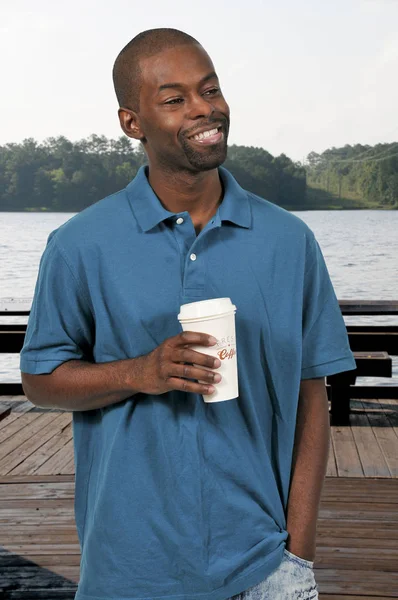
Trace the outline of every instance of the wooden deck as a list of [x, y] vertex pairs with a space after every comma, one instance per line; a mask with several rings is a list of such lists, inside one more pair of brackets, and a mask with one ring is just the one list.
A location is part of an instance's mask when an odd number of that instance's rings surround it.
[[[79, 577], [80, 551], [75, 526], [73, 507], [74, 497], [74, 473], [71, 413], [44, 410], [33, 406], [25, 397], [0, 397], [0, 600], [73, 599]], [[331, 449], [318, 524], [317, 553], [315, 567], [321, 600], [385, 600], [398, 597], [398, 400], [374, 400], [352, 401], [351, 425], [346, 427], [332, 427]]]
[[[26, 475], [74, 475], [72, 431], [72, 414], [63, 411], [42, 409], [34, 406], [23, 396], [0, 396], [0, 477]], [[351, 400], [350, 426], [331, 426], [331, 442], [327, 475], [334, 477], [359, 477], [398, 478], [398, 400]]]

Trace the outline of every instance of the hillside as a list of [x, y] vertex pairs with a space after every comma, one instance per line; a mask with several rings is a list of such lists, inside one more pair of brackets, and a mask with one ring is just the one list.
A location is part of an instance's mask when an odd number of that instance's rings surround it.
[[[228, 149], [228, 157], [224, 166], [229, 169], [243, 187], [289, 210], [376, 208], [390, 209], [398, 207], [398, 144], [379, 144], [373, 147], [360, 145], [329, 149], [321, 154], [310, 152], [304, 165], [293, 161], [284, 154], [276, 157], [262, 148], [232, 145]], [[122, 136], [115, 140], [93, 134], [89, 138], [76, 142], [70, 142], [66, 137], [49, 138], [40, 144], [30, 137], [19, 144], [10, 143], [0, 147], [0, 211], [49, 211], [78, 212], [96, 201], [125, 187], [147, 160], [141, 145], [134, 146], [129, 138]]]

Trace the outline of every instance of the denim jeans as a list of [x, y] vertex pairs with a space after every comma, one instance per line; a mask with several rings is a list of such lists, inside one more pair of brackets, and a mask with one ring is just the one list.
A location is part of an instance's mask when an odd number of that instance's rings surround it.
[[228, 600], [313, 600], [318, 599], [318, 590], [313, 569], [313, 562], [301, 558], [291, 553], [285, 549], [282, 563], [265, 580], [241, 593], [232, 597]]

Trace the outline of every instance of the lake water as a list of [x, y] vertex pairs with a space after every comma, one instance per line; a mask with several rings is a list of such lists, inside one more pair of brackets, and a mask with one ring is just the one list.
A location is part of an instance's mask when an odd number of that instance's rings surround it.
[[[306, 211], [294, 213], [311, 227], [321, 246], [338, 299], [356, 299], [379, 300], [398, 299], [398, 211]], [[50, 232], [72, 217], [74, 213], [14, 213], [0, 212], [0, 299], [12, 298], [32, 300], [39, 262]], [[0, 358], [0, 382], [20, 382], [18, 355], [2, 354]], [[398, 324], [398, 316], [374, 317], [345, 317], [346, 324], [367, 323]], [[398, 357], [393, 358], [393, 379], [378, 379], [376, 383], [386, 385], [397, 385], [398, 375]], [[26, 323], [27, 317], [0, 317], [0, 322]], [[374, 378], [359, 378], [358, 384], [368, 384], [376, 382]]]

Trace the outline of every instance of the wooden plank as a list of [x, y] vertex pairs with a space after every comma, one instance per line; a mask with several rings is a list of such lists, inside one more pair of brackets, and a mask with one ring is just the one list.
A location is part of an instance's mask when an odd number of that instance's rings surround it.
[[350, 347], [353, 352], [360, 351], [371, 351], [384, 350], [390, 355], [394, 355], [398, 354], [398, 327], [393, 331], [391, 326], [390, 331], [383, 331], [381, 325], [380, 327], [374, 326], [369, 330], [365, 326], [359, 327], [356, 331], [347, 326], [348, 335]]
[[376, 332], [376, 334], [385, 334], [385, 333], [389, 334], [391, 333], [398, 334], [398, 324], [392, 325], [384, 325], [377, 323], [379, 324], [373, 324], [366, 325], [362, 324], [358, 325], [347, 324], [346, 327], [348, 333], [364, 333], [364, 334], [368, 333], [372, 334], [372, 333]]
[[365, 597], [383, 595], [389, 598], [398, 598], [398, 573], [386, 573], [382, 571], [363, 570], [351, 569], [316, 569], [316, 579], [322, 593], [335, 594], [348, 594], [361, 595]]
[[383, 399], [382, 402], [379, 401], [383, 406], [384, 411], [390, 424], [394, 431], [398, 435], [398, 417], [397, 402], [393, 400], [389, 399]]
[[332, 568], [364, 570], [381, 571], [393, 573], [398, 571], [398, 548], [389, 547], [387, 548], [380, 547], [374, 548], [369, 548], [364, 543], [361, 547], [351, 546], [337, 547], [317, 546], [316, 555], [316, 566], [323, 568]]
[[366, 399], [381, 398], [393, 399], [398, 400], [398, 386], [387, 385], [383, 386], [379, 385], [366, 386], [360, 385], [350, 386], [350, 398]]
[[25, 336], [25, 331], [5, 330], [0, 330], [0, 353], [19, 353], [23, 347]]
[[2, 395], [1, 397], [0, 395], [0, 400], [3, 404], [3, 402], [12, 407], [12, 412], [18, 412], [18, 407], [22, 406], [28, 402], [32, 409], [33, 408], [36, 407], [25, 397], [27, 396], [21, 395], [18, 396], [14, 395]]
[[[351, 418], [351, 430], [357, 447], [357, 451], [359, 456], [365, 477], [389, 477], [392, 475], [383, 453], [378, 443], [377, 439], [366, 414], [362, 414], [352, 411]], [[351, 400], [351, 406], [354, 408], [364, 408], [363, 403]]]
[[36, 556], [38, 552], [39, 547], [41, 555], [61, 556], [65, 554], [69, 555], [73, 554], [78, 555], [80, 554], [80, 547], [77, 539], [74, 543], [70, 543], [70, 540], [60, 540], [57, 541], [53, 539], [51, 543], [45, 543], [39, 540], [34, 541], [30, 544], [26, 543], [26, 539], [19, 543], [14, 540], [10, 543], [4, 542], [4, 547], [0, 547], [0, 562], [2, 556], [8, 556], [13, 554], [17, 555], [21, 555], [25, 557], [32, 557]]
[[11, 414], [11, 407], [3, 404], [0, 407], [0, 422]]
[[326, 477], [323, 487], [323, 498], [339, 500], [343, 502], [351, 502], [359, 500], [372, 502], [377, 499], [378, 502], [398, 502], [398, 480], [394, 479], [356, 478], [330, 478]]
[[[62, 420], [63, 414], [50, 413], [41, 415], [30, 425], [26, 427], [4, 443], [0, 445], [0, 473], [5, 474], [9, 473], [28, 456], [52, 437], [57, 434], [60, 429], [57, 421]], [[25, 438], [28, 431], [28, 439]]]
[[25, 484], [25, 483], [34, 481], [35, 482], [51, 483], [62, 482], [67, 482], [74, 481], [74, 475], [67, 474], [69, 475], [35, 475], [34, 477], [30, 475], [24, 476], [0, 476], [0, 484], [17, 483]]
[[36, 413], [32, 411], [31, 407], [27, 406], [25, 412], [23, 413], [12, 412], [6, 420], [0, 423], [0, 452], [3, 443], [10, 439], [24, 428], [29, 426], [32, 422], [40, 417], [40, 413]]
[[24, 316], [29, 315], [32, 303], [32, 298], [22, 297], [4, 297], [0, 299], [0, 316], [18, 316], [22, 315]]
[[[391, 424], [386, 413], [383, 410], [381, 401], [377, 401], [380, 408], [380, 412], [375, 412], [367, 411], [367, 417], [378, 445], [382, 452], [390, 473], [392, 477], [398, 477], [398, 436]], [[361, 404], [364, 410], [366, 410], [366, 403], [362, 402]], [[368, 452], [372, 452], [373, 448], [371, 446]]]
[[397, 481], [391, 479], [385, 479], [354, 477], [348, 478], [326, 478], [326, 482], [325, 484], [332, 492], [338, 485], [341, 489], [348, 490], [354, 490], [358, 489], [358, 486], [363, 489], [377, 493], [381, 490], [385, 491], [397, 489], [398, 483]]
[[72, 589], [74, 583], [78, 583], [80, 570], [78, 566], [61, 564], [51, 564], [44, 569], [39, 565], [31, 565], [26, 561], [27, 565], [13, 567], [8, 566], [2, 569], [0, 573], [0, 590], [3, 588], [20, 586], [22, 588], [29, 586], [31, 590], [47, 587]]
[[333, 446], [334, 448], [338, 474], [339, 477], [363, 477], [364, 474], [357, 448], [350, 427], [344, 426], [333, 426], [331, 430], [331, 436], [333, 440]]
[[398, 300], [379, 300], [375, 301], [371, 300], [338, 300], [343, 315], [394, 315], [398, 314]]
[[[62, 533], [55, 531], [42, 528], [31, 533], [22, 530], [18, 532], [16, 532], [11, 528], [7, 531], [2, 527], [2, 537], [3, 543], [9, 550], [11, 544], [23, 544], [36, 546], [36, 555], [37, 553], [37, 548], [42, 544], [49, 544], [51, 545], [63, 543], [76, 543], [78, 540], [77, 532], [69, 531]], [[395, 543], [395, 540], [383, 540], [387, 543], [388, 542]], [[340, 538], [333, 538], [339, 542]]]
[[8, 512], [13, 513], [16, 509], [27, 510], [38, 510], [45, 511], [47, 510], [51, 512], [56, 508], [67, 509], [73, 508], [72, 503], [73, 505], [72, 499], [68, 498], [38, 499], [30, 499], [22, 498], [24, 499], [2, 500], [0, 506], [0, 510], [4, 513]]
[[30, 481], [22, 485], [19, 483], [0, 484], [0, 506], [2, 500], [22, 500], [57, 499], [66, 498], [70, 500], [74, 498], [75, 485], [73, 481], [54, 482], [51, 486], [44, 482]]
[[[11, 402], [8, 403], [11, 409], [11, 413], [5, 421], [0, 422], [0, 431], [6, 429], [7, 427], [7, 431], [11, 431], [10, 428], [10, 424], [17, 420], [21, 415], [30, 412], [33, 414], [40, 414], [36, 412], [33, 412], [34, 406], [30, 401], [26, 401], [17, 404], [16, 406]], [[4, 433], [0, 435], [4, 436]], [[6, 439], [3, 436], [2, 439]]]
[[353, 521], [364, 520], [371, 516], [373, 520], [381, 520], [398, 521], [398, 512], [396, 503], [374, 503], [360, 502], [354, 503], [332, 502], [324, 501], [319, 512], [320, 517], [325, 518], [350, 519]]
[[[356, 548], [362, 550], [363, 548], [380, 549], [385, 550], [390, 549], [394, 552], [398, 552], [398, 545], [396, 539], [391, 539], [387, 537], [381, 538], [369, 537], [355, 538], [354, 536], [336, 537], [321, 535], [317, 537], [317, 554], [324, 555], [324, 550], [332, 548], [334, 553], [338, 553], [340, 554], [341, 550]], [[21, 542], [25, 540], [25, 536], [21, 536]], [[48, 535], [46, 536], [50, 539], [55, 539]]]
[[[363, 489], [360, 487], [356, 490], [352, 488], [346, 488], [336, 485], [336, 489], [328, 491], [324, 489], [322, 497], [325, 500], [348, 503], [354, 503], [358, 501], [371, 503], [375, 502], [384, 503], [396, 503], [397, 501], [398, 490], [396, 489], [386, 490], [384, 494], [380, 493], [374, 494], [372, 489], [367, 493], [365, 488]], [[397, 509], [398, 511], [398, 504]]]
[[62, 556], [62, 557], [55, 555], [52, 557], [45, 554], [41, 555], [39, 552], [35, 557], [35, 564], [30, 560], [25, 560], [23, 556], [10, 554], [2, 557], [1, 561], [7, 568], [20, 566], [22, 567], [31, 566], [48, 569], [54, 569], [63, 564], [67, 566], [79, 566], [79, 556], [72, 554], [68, 556]]
[[22, 515], [22, 511], [18, 509], [6, 512], [0, 509], [0, 524], [2, 528], [4, 523], [12, 525], [20, 525], [22, 524], [39, 526], [44, 525], [61, 524], [64, 526], [68, 525], [72, 527], [75, 526], [75, 521], [71, 511], [58, 509], [54, 510], [53, 513], [48, 512], [44, 513], [35, 510], [29, 511], [23, 511], [27, 513]]
[[72, 456], [71, 460], [66, 464], [63, 470], [64, 473], [67, 474], [71, 474], [75, 473], [75, 463], [74, 456]]
[[336, 536], [343, 538], [369, 539], [374, 537], [376, 532], [379, 539], [387, 539], [398, 540], [398, 525], [396, 521], [389, 521], [388, 519], [378, 520], [373, 520], [370, 516], [368, 519], [351, 523], [347, 521], [339, 521], [333, 517], [325, 518], [321, 515], [317, 523], [317, 535], [323, 542], [324, 538], [328, 539], [329, 537]]
[[23, 387], [21, 383], [6, 383], [0, 382], [0, 396], [9, 395], [11, 394], [16, 395], [16, 394], [23, 395], [24, 391]]
[[338, 473], [337, 472], [337, 468], [335, 459], [334, 452], [332, 437], [330, 437], [329, 450], [328, 460], [327, 467], [326, 476], [333, 477], [337, 477]]
[[[12, 407], [12, 413], [17, 412], [24, 412], [23, 407], [27, 404], [31, 407], [32, 411], [40, 413], [58, 412], [67, 412], [60, 409], [54, 407], [52, 408], [46, 408], [37, 406], [28, 400], [26, 396], [22, 395], [0, 395], [0, 403], [4, 402], [8, 405]], [[19, 408], [22, 407], [22, 410]]]
[[384, 351], [375, 351], [371, 352], [365, 351], [358, 351], [353, 354], [359, 359], [370, 359], [378, 361], [383, 361], [388, 358], [388, 353]]
[[39, 467], [40, 468], [35, 469], [35, 473], [42, 474], [61, 474], [65, 466], [70, 460], [73, 455], [73, 439], [70, 438], [71, 433], [71, 426], [69, 423], [68, 428], [69, 441], [61, 448], [52, 457]]
[[[388, 377], [388, 378], [392, 377], [392, 360], [387, 352], [377, 351], [373, 352], [355, 352], [354, 355], [357, 367], [355, 371], [356, 377], [363, 376]], [[333, 378], [338, 378], [338, 375]]]
[[[17, 475], [32, 474], [36, 472], [47, 474], [56, 474], [57, 470], [52, 470], [51, 466], [51, 462], [64, 446], [71, 442], [73, 433], [72, 431], [71, 416], [69, 412], [60, 416], [57, 420], [57, 432], [51, 437], [47, 441], [15, 468], [8, 472], [11, 475]], [[68, 460], [70, 455], [70, 451], [68, 446]], [[73, 444], [72, 451], [73, 453]]]
[[[16, 544], [31, 546], [36, 548], [35, 553], [37, 555], [37, 549], [42, 545], [54, 545], [66, 543], [73, 544], [78, 543], [77, 531], [72, 531], [62, 534], [58, 531], [45, 531], [41, 528], [33, 533], [31, 533], [20, 531], [15, 533], [10, 529], [4, 532], [2, 527], [2, 537], [3, 545], [9, 552], [12, 545], [18, 545]], [[337, 540], [341, 538], [333, 538]]]
[[[29, 402], [27, 398], [24, 394], [20, 395], [5, 395], [1, 397], [1, 400], [3, 400], [10, 403], [14, 406], [18, 406], [18, 403], [22, 403], [27, 401]], [[32, 404], [31, 402], [32, 406], [35, 406]]]
[[9, 536], [13, 534], [17, 536], [21, 535], [34, 538], [35, 535], [39, 534], [46, 535], [75, 535], [75, 529], [73, 526], [72, 530], [69, 526], [59, 524], [55, 524], [48, 526], [45, 524], [41, 526], [39, 530], [37, 529], [36, 525], [27, 525], [25, 524], [12, 526], [11, 524], [4, 523], [1, 528], [2, 533], [4, 532], [4, 536]]

